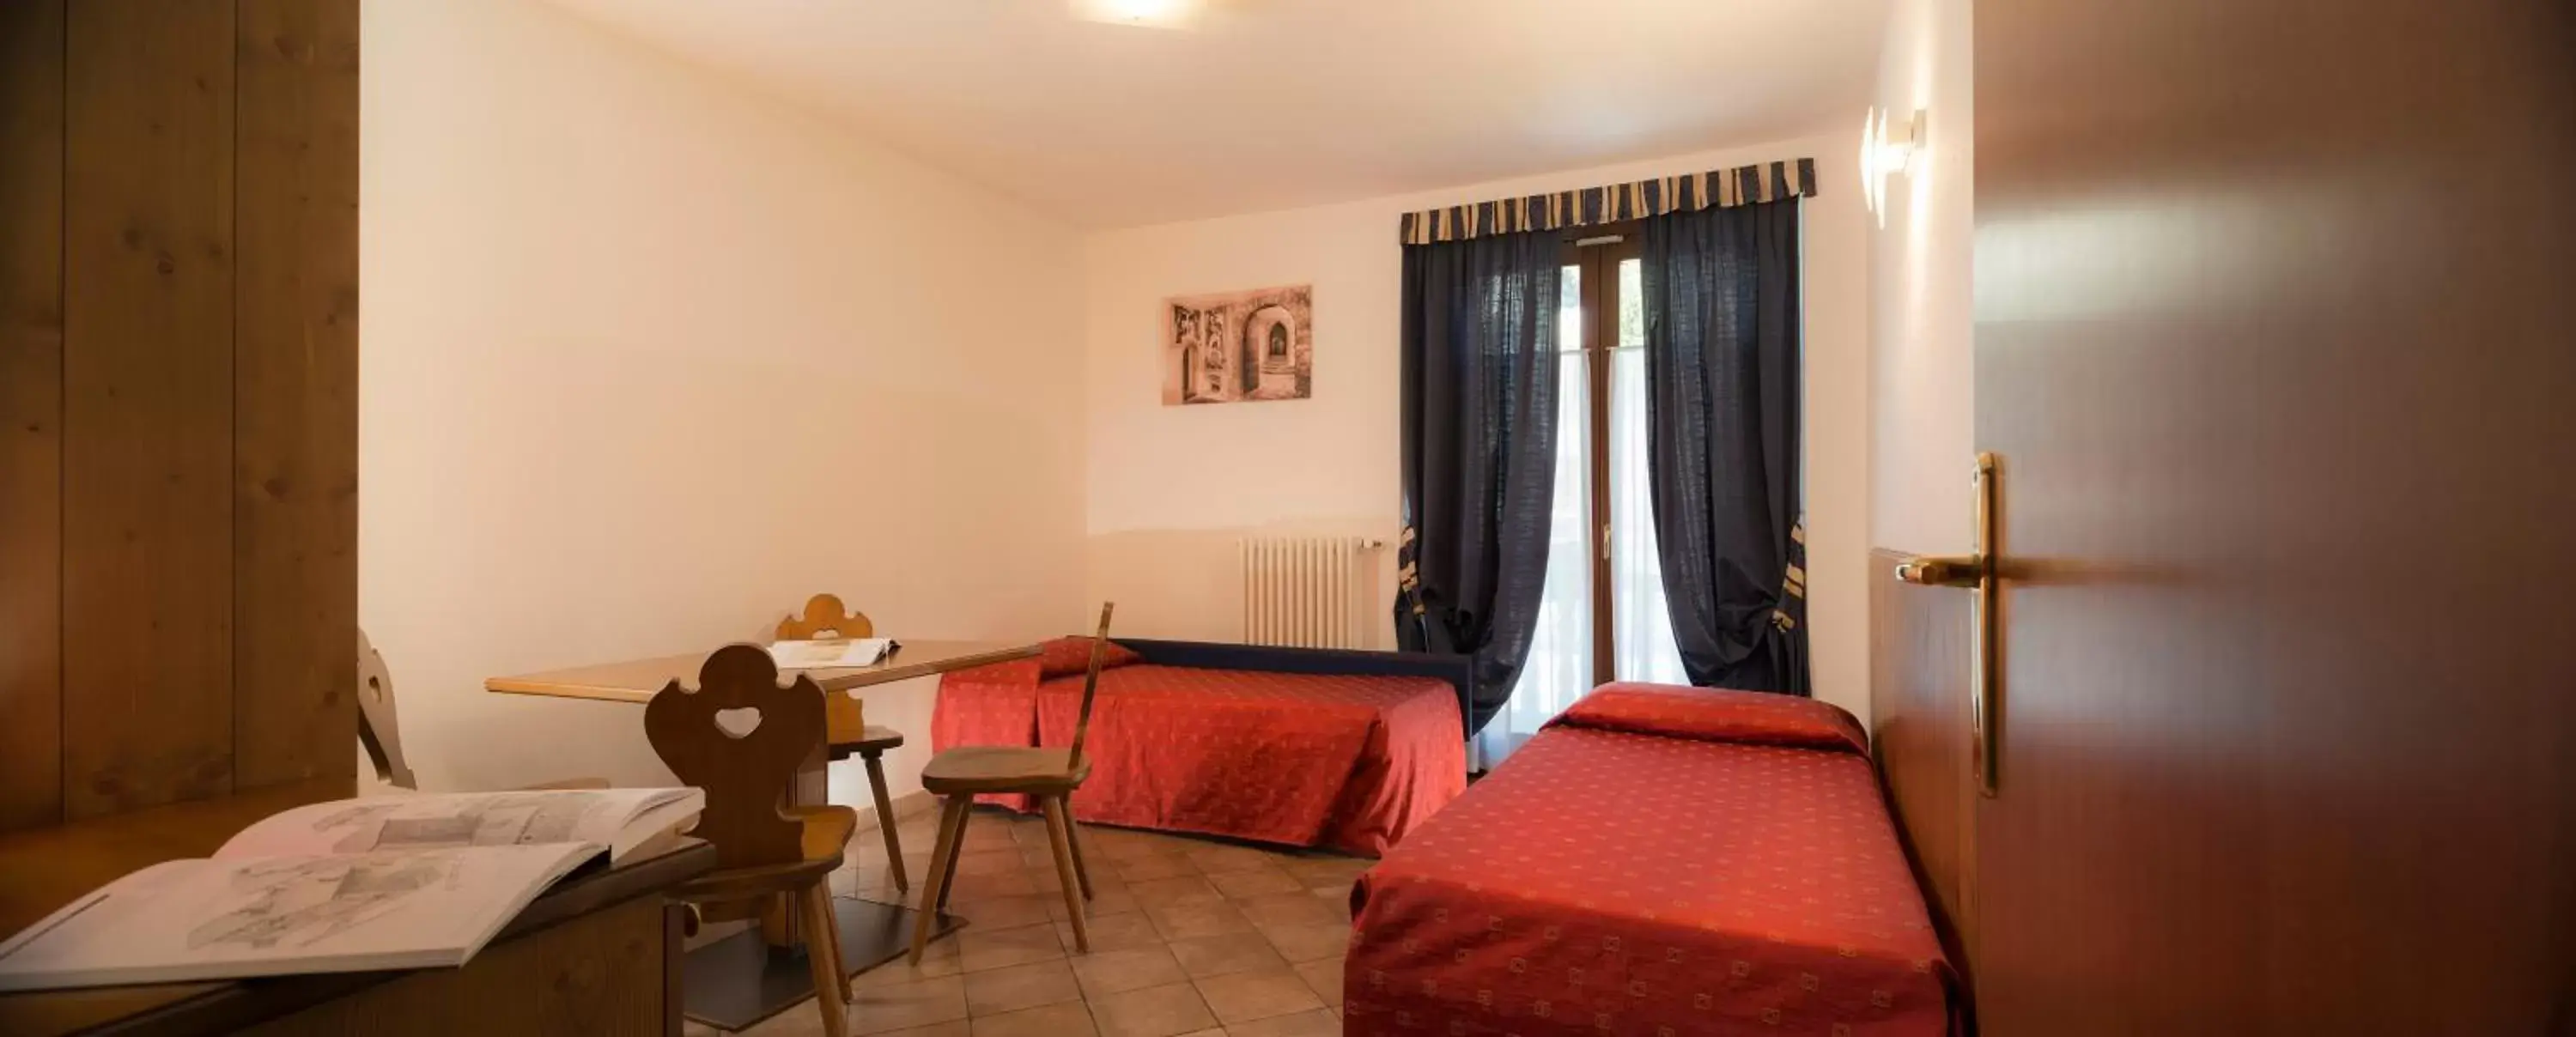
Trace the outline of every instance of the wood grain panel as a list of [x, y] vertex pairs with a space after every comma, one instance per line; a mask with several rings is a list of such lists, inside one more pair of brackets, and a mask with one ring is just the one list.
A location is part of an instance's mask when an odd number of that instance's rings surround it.
[[247, 787], [319, 777], [354, 780], [356, 584], [357, 430], [358, 0], [241, 0], [238, 6], [233, 491], [233, 740], [236, 786]]
[[258, 1037], [360, 1034], [475, 1034], [479, 1037], [547, 1037], [564, 1034], [634, 1037], [665, 1034], [674, 1020], [665, 1003], [665, 912], [659, 897], [644, 897], [485, 949], [465, 969], [417, 971], [391, 983], [241, 1032]]
[[2576, 406], [2575, 292], [2576, 6], [2561, 0], [2171, 0], [2150, 4], [1980, 0], [1974, 18], [1976, 444], [2002, 455], [2004, 561], [1999, 796], [1976, 801], [1978, 1012], [1989, 1037], [2576, 1034], [2576, 659], [2564, 644], [2576, 621]]
[[231, 786], [232, 439], [234, 24], [231, 0], [98, 0], [71, 5], [67, 21], [66, 206], [65, 232], [63, 717], [65, 814], [77, 818], [223, 792]]
[[1948, 950], [1963, 974], [1972, 975], [1974, 902], [1974, 798], [1969, 725], [1971, 665], [1975, 632], [1973, 595], [1968, 590], [1910, 585], [1893, 579], [1893, 568], [1908, 555], [1878, 549], [1870, 554], [1872, 743], [1877, 764], [1912, 861]]
[[61, 816], [61, 438], [64, 0], [27, 0], [0, 5], [0, 832], [47, 823]]

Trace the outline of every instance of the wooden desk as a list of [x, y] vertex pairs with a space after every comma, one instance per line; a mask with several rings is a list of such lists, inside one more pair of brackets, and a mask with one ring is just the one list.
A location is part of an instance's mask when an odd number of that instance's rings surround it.
[[[730, 1031], [743, 1029], [814, 993], [801, 956], [784, 953], [800, 944], [790, 912], [772, 912], [763, 919], [760, 934], [744, 934], [690, 952], [687, 970], [687, 1007], [689, 1016]], [[842, 691], [1038, 656], [1041, 650], [1035, 643], [905, 640], [899, 650], [872, 667], [804, 670], [826, 693], [833, 742], [856, 735], [863, 725], [857, 701]], [[486, 679], [488, 692], [644, 704], [674, 680], [694, 688], [707, 653], [669, 656]], [[851, 899], [835, 899], [844, 967], [854, 975], [906, 953], [913, 924], [912, 912], [901, 907]], [[816, 745], [806, 760], [791, 803], [812, 804], [825, 801], [826, 745]], [[935, 931], [944, 936], [959, 923], [943, 914]]]
[[[691, 839], [663, 854], [560, 884], [535, 900], [463, 968], [292, 976], [255, 980], [122, 987], [0, 995], [0, 1033], [21, 1037], [62, 1034], [367, 1033], [512, 1035], [557, 1032], [677, 1034], [679, 1005], [668, 990], [677, 984], [678, 920], [655, 895], [714, 866], [713, 847]], [[14, 933], [100, 885], [153, 863], [209, 855], [239, 829], [285, 808], [347, 796], [347, 784], [319, 782], [280, 786], [0, 837], [0, 930]]]

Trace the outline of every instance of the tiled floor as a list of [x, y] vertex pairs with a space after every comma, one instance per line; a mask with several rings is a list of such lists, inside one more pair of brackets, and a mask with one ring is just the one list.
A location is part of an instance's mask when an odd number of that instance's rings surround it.
[[[970, 921], [956, 936], [935, 943], [918, 969], [899, 960], [861, 975], [850, 1016], [852, 1033], [934, 1037], [1158, 1037], [1225, 1034], [1276, 1037], [1338, 1034], [1350, 884], [1369, 861], [1313, 853], [1285, 852], [1202, 839], [1084, 825], [1082, 835], [1096, 893], [1089, 910], [1091, 952], [1077, 955], [1042, 822], [979, 809], [969, 826], [950, 909]], [[836, 892], [890, 902], [900, 899], [890, 882], [881, 841], [868, 831], [852, 841], [853, 865], [835, 877]], [[823, 1031], [810, 1001], [743, 1032], [750, 1037], [810, 1037]], [[924, 813], [899, 828], [917, 895], [936, 819]], [[691, 1023], [692, 1037], [716, 1033]]]

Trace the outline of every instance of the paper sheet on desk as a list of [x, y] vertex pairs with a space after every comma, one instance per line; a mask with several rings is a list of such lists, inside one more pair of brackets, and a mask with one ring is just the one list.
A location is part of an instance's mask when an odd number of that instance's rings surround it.
[[788, 640], [773, 643], [768, 648], [775, 663], [782, 669], [817, 669], [863, 667], [878, 663], [895, 645], [895, 641], [883, 638], [856, 638], [852, 639]]

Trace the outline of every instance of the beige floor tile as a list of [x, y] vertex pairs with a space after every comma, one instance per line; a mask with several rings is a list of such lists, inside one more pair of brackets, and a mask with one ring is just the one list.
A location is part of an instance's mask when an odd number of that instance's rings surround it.
[[857, 990], [850, 1016], [853, 1033], [870, 1034], [923, 1026], [966, 1018], [968, 1014], [963, 977], [951, 976], [908, 983], [873, 986]]
[[1209, 1008], [1225, 1026], [1231, 1027], [1240, 1023], [1326, 1007], [1314, 991], [1295, 973], [1285, 969], [1240, 973], [1193, 980]]
[[[1141, 904], [1125, 887], [1095, 889], [1095, 896], [1086, 902], [1086, 918], [1096, 919], [1107, 916], [1135, 913], [1141, 910]], [[1049, 917], [1059, 921], [1067, 920], [1070, 910], [1060, 891], [1049, 896], [1046, 910]]]
[[725, 1031], [691, 1020], [684, 1019], [682, 1025], [682, 1037], [720, 1037]]
[[1343, 983], [1345, 974], [1346, 958], [1338, 955], [1334, 957], [1296, 964], [1293, 969], [1327, 1005], [1338, 1007], [1344, 1002]]
[[1038, 894], [1022, 896], [967, 897], [962, 890], [952, 904], [951, 912], [964, 918], [976, 926], [993, 929], [1014, 928], [1049, 921], [1047, 904], [1061, 898]]
[[1349, 944], [1350, 927], [1344, 923], [1267, 927], [1259, 930], [1290, 962], [1304, 962], [1343, 954]]
[[1024, 871], [1015, 869], [1007, 872], [958, 873], [950, 900], [1036, 895], [1040, 891]]
[[820, 1013], [811, 999], [797, 1003], [739, 1033], [741, 1037], [822, 1037], [826, 1034]]
[[1076, 1001], [975, 1018], [972, 1024], [972, 1037], [1093, 1037], [1097, 1032], [1087, 1005]]
[[929, 945], [919, 966], [910, 965], [906, 956], [899, 956], [892, 961], [860, 973], [852, 982], [857, 986], [882, 986], [956, 975], [962, 971], [958, 939], [952, 937], [934, 941]]
[[969, 1015], [977, 1017], [1082, 999], [1082, 992], [1070, 967], [1062, 959], [966, 973], [965, 988]]
[[1144, 881], [1187, 877], [1195, 878], [1202, 874], [1186, 857], [1162, 854], [1118, 859], [1115, 864], [1117, 875], [1133, 884]]
[[[1091, 953], [1110, 951], [1162, 946], [1165, 941], [1144, 914], [1132, 911], [1115, 915], [1089, 917], [1087, 926]], [[1071, 948], [1074, 939], [1069, 921], [1060, 920], [1054, 923], [1061, 944]]]
[[1190, 849], [1185, 856], [1202, 872], [1210, 875], [1268, 867], [1283, 858], [1272, 852], [1256, 848], [1226, 844], [1215, 844]]
[[1141, 989], [1092, 999], [1092, 1014], [1102, 1037], [1170, 1037], [1215, 1026], [1218, 1021], [1192, 984], [1185, 982]]
[[971, 1037], [970, 1023], [966, 1020], [951, 1020], [923, 1027], [911, 1028], [885, 1033], [878, 1037]]
[[1281, 862], [1281, 868], [1310, 887], [1323, 886], [1352, 881], [1376, 862], [1367, 859], [1319, 856], [1294, 858]]
[[953, 938], [959, 942], [961, 963], [964, 971], [972, 972], [1062, 958], [1065, 952], [1052, 924], [1039, 924], [1008, 929], [984, 929], [970, 925]]
[[1018, 848], [1004, 837], [1004, 841], [1000, 847], [978, 849], [971, 845], [966, 847], [957, 864], [956, 871], [961, 876], [973, 875], [1016, 874], [1023, 869]]
[[1260, 896], [1234, 901], [1239, 910], [1256, 925], [1266, 928], [1308, 925], [1344, 924], [1348, 921], [1328, 903], [1307, 893], [1301, 891]]
[[1343, 1032], [1340, 1016], [1326, 1008], [1307, 1011], [1246, 1022], [1230, 1023], [1223, 1029], [1227, 1037], [1336, 1037]]
[[1086, 996], [1095, 997], [1188, 980], [1168, 947], [1156, 945], [1122, 950], [1099, 950], [1070, 959], [1071, 966]]
[[1297, 880], [1275, 865], [1266, 862], [1253, 868], [1210, 874], [1209, 881], [1227, 898], [1240, 899], [1278, 893], [1301, 892], [1305, 889]]
[[1288, 963], [1259, 932], [1241, 932], [1176, 941], [1169, 945], [1171, 954], [1190, 978], [1201, 978], [1247, 971], [1273, 970], [1286, 967]]
[[1224, 1027], [1213, 1027], [1207, 1029], [1195, 1031], [1180, 1036], [1183, 1037], [1230, 1037]]
[[1326, 885], [1309, 887], [1309, 893], [1334, 905], [1342, 917], [1346, 920], [1350, 917], [1350, 897], [1355, 882], [1345, 881]]
[[1211, 903], [1223, 900], [1224, 896], [1207, 878], [1194, 874], [1184, 876], [1140, 881], [1130, 879], [1126, 885], [1140, 903], [1150, 910], [1155, 907], [1194, 903]]
[[1230, 903], [1220, 900], [1208, 903], [1189, 903], [1158, 905], [1147, 898], [1143, 912], [1166, 941], [1189, 939], [1255, 930], [1252, 923]]

